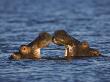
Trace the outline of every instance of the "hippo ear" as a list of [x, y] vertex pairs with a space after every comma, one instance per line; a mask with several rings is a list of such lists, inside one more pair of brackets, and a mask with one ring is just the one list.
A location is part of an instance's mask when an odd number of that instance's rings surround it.
[[89, 43], [85, 40], [80, 43], [88, 44]]
[[89, 47], [89, 43], [87, 41], [83, 41], [82, 40], [81, 45]]
[[20, 47], [20, 48], [23, 47], [28, 47], [28, 44], [22, 44]]

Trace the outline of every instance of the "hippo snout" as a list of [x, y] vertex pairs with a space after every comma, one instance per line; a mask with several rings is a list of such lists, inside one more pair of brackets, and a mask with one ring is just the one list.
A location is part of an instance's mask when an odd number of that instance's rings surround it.
[[9, 58], [11, 60], [20, 60], [21, 58], [21, 56], [19, 52], [14, 52], [14, 54], [13, 52]]

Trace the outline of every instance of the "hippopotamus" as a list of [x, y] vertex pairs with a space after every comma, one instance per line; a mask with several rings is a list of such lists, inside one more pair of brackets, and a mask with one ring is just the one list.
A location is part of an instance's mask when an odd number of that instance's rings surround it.
[[68, 34], [66, 31], [62, 30], [56, 30], [53, 35], [52, 41], [54, 42], [52, 43], [58, 44], [56, 45], [63, 46], [61, 45], [65, 46], [65, 52], [64, 57], [68, 59], [76, 57], [89, 57], [100, 56], [100, 54], [101, 54], [99, 50], [92, 48], [91, 49], [87, 41], [83, 41], [81, 42]]
[[86, 41], [81, 42], [78, 46], [78, 53], [77, 51], [78, 56], [97, 56], [101, 55], [101, 53], [98, 49], [90, 48], [89, 43]]
[[8, 58], [11, 59], [17, 60], [24, 59], [32, 59], [37, 60], [41, 58], [41, 53], [40, 52], [41, 48], [47, 47], [52, 41], [52, 37], [49, 33], [45, 32], [41, 32], [36, 39], [32, 41], [32, 42], [28, 44], [24, 44], [19, 47], [19, 51], [17, 52], [13, 52], [11, 56]]

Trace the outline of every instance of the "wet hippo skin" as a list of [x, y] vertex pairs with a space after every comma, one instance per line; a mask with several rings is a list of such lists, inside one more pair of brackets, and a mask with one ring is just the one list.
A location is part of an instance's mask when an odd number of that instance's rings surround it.
[[36, 60], [41, 58], [40, 49], [48, 46], [52, 41], [52, 37], [49, 33], [45, 32], [41, 32], [37, 38], [30, 43], [29, 44], [25, 44], [21, 45], [18, 52], [13, 52], [9, 59], [19, 60], [22, 59], [35, 59]]
[[80, 42], [80, 41], [69, 35], [66, 31], [62, 30], [56, 30], [53, 35], [52, 41], [54, 41], [52, 42], [60, 46], [62, 45], [65, 46], [65, 55], [64, 53], [65, 58], [70, 59], [70, 58], [79, 57], [86, 57], [99, 56], [100, 55], [100, 51], [96, 49], [90, 48], [90, 47], [87, 41]]

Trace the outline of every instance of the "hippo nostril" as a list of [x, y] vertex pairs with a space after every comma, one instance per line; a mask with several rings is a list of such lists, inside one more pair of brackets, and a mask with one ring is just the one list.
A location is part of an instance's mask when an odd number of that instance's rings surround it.
[[14, 59], [14, 58], [12, 54], [9, 58], [9, 60]]
[[22, 49], [25, 50], [25, 48]]
[[102, 54], [99, 54], [100, 57]]

